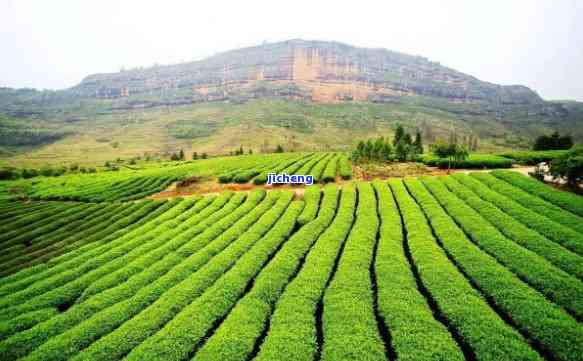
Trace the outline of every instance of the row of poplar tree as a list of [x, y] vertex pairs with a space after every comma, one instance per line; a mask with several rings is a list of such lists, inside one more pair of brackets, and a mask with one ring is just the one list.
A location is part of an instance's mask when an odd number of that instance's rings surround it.
[[410, 134], [406, 132], [402, 126], [398, 125], [395, 132], [395, 135], [392, 141], [388, 138], [382, 137], [359, 142], [356, 148], [351, 155], [352, 162], [375, 161], [398, 161], [402, 162], [416, 159], [418, 155], [423, 154], [422, 133], [417, 129], [414, 140]]

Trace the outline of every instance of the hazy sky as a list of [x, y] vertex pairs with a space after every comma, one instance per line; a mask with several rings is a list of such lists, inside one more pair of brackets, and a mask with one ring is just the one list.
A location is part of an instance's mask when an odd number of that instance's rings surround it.
[[155, 63], [164, 64], [197, 59], [222, 51], [240, 47], [295, 38], [333, 40], [364, 47], [381, 47], [425, 57], [487, 81], [503, 84], [525, 84], [547, 99], [583, 99], [583, 1], [571, 0], [516, 1], [512, 0], [464, 1], [319, 1], [315, 0], [263, 1], [241, 0], [237, 1], [205, 0], [201, 1], [55, 0], [0, 0], [0, 86], [47, 88], [57, 89], [75, 85], [85, 76], [93, 73], [118, 71], [121, 67], [148, 66]]

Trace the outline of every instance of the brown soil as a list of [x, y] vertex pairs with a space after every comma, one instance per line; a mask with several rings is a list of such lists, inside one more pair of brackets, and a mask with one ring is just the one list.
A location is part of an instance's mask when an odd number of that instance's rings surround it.
[[[260, 188], [269, 191], [281, 189], [292, 190], [295, 194], [295, 199], [302, 199], [306, 187], [303, 185], [280, 185], [276, 186], [266, 185], [256, 185], [252, 183], [240, 184], [223, 184], [219, 183], [214, 180], [205, 179], [204, 181], [195, 177], [193, 177], [184, 181], [172, 184], [166, 190], [153, 195], [148, 198], [153, 199], [164, 199], [178, 197], [186, 197], [198, 195], [216, 195], [224, 191], [248, 192], [254, 189]], [[399, 163], [388, 166], [369, 165], [353, 167], [353, 179], [348, 181], [337, 178], [335, 183], [341, 186], [346, 183], [357, 181], [369, 181], [375, 179], [402, 178], [408, 176], [419, 176], [428, 175], [435, 176], [456, 173], [485, 172], [492, 171], [488, 169], [483, 170], [475, 169], [454, 169], [448, 170], [435, 167], [428, 167], [424, 165], [416, 163]], [[509, 169], [527, 175], [535, 169], [531, 166], [526, 167], [522, 166]], [[549, 185], [562, 190], [565, 186], [551, 179], [545, 179]]]
[[302, 185], [280, 185], [276, 186], [266, 185], [256, 185], [252, 183], [240, 184], [223, 184], [212, 181], [207, 181], [200, 183], [192, 183], [185, 186], [179, 186], [175, 183], [165, 190], [149, 197], [151, 199], [162, 199], [178, 197], [185, 197], [199, 195], [216, 195], [225, 191], [247, 192], [259, 188], [268, 191], [284, 189], [294, 191], [296, 199], [302, 199], [306, 187]]

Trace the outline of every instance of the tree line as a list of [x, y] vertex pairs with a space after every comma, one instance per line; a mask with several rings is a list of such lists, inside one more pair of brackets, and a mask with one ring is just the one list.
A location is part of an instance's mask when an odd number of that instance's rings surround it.
[[402, 162], [409, 160], [416, 160], [418, 155], [423, 154], [422, 133], [417, 129], [414, 140], [410, 134], [406, 132], [402, 126], [398, 125], [392, 142], [389, 138], [381, 137], [374, 139], [369, 139], [365, 141], [361, 140], [351, 154], [351, 160], [356, 163], [371, 161], [392, 161], [396, 160]]

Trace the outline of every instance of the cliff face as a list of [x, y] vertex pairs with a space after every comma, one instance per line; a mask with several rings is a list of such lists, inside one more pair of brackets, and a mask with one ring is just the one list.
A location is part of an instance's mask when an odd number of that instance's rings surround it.
[[307, 99], [317, 102], [365, 101], [384, 102], [401, 96], [420, 95], [443, 98], [456, 102], [468, 102], [483, 101], [496, 104], [534, 104], [542, 102], [539, 96], [530, 89], [520, 86], [502, 86], [480, 81], [473, 77], [448, 68], [419, 56], [412, 56], [383, 49], [366, 49], [333, 42], [292, 40], [283, 42], [235, 50], [219, 54], [201, 61], [172, 65], [130, 70], [117, 73], [92, 75], [70, 90], [80, 97], [121, 98], [133, 95], [159, 95], [201, 101], [221, 100], [246, 96], [271, 96], [296, 99]]

